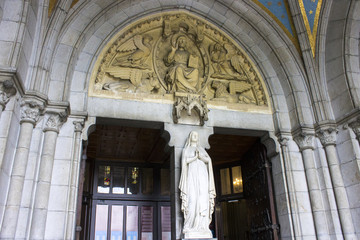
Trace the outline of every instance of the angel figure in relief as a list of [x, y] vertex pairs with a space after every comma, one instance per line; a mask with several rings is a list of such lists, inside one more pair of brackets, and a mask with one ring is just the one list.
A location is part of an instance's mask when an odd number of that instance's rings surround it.
[[219, 79], [236, 80], [246, 80], [246, 75], [245, 75], [241, 65], [241, 56], [237, 52], [235, 48], [229, 44], [224, 44], [224, 46], [218, 43], [209, 46], [209, 52], [214, 72], [211, 77]]
[[142, 69], [151, 69], [151, 64], [149, 63], [152, 45], [153, 38], [148, 35], [144, 35], [144, 37], [140, 35], [135, 35], [135, 36], [119, 46], [117, 49], [118, 55], [121, 56], [116, 57], [112, 64], [112, 66], [132, 67]]

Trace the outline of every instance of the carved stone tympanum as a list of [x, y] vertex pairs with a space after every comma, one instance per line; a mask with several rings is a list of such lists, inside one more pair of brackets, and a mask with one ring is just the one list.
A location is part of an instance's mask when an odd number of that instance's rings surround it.
[[264, 110], [268, 109], [268, 102], [266, 92], [259, 74], [245, 53], [233, 41], [214, 26], [185, 12], [179, 13], [168, 12], [141, 20], [120, 32], [105, 48], [95, 66], [89, 91], [91, 96], [152, 101], [170, 102], [177, 102], [176, 93], [196, 94], [203, 97], [209, 106], [226, 106], [236, 110], [236, 106], [247, 105]]

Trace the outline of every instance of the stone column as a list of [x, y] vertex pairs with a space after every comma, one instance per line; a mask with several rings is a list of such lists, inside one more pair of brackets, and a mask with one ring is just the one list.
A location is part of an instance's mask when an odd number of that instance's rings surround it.
[[355, 231], [350, 210], [349, 202], [344, 184], [339, 161], [335, 145], [336, 145], [336, 139], [337, 129], [330, 127], [325, 128], [321, 128], [317, 133], [317, 137], [318, 136], [325, 150], [327, 160], [331, 178], [332, 183], [335, 195], [336, 202], [340, 218], [340, 221], [345, 240], [346, 239], [356, 239]]
[[60, 128], [66, 119], [66, 113], [62, 112], [61, 113], [55, 112], [48, 112], [47, 117], [46, 124], [44, 130], [44, 134], [43, 147], [41, 156], [37, 186], [35, 195], [34, 206], [31, 225], [30, 234], [30, 239], [44, 239], [47, 215], [50, 190], [52, 173], [53, 169], [54, 157], [57, 139]]
[[278, 141], [281, 147], [281, 152], [283, 161], [282, 164], [283, 164], [282, 169], [284, 169], [284, 172], [286, 179], [284, 182], [286, 193], [288, 196], [289, 201], [288, 206], [290, 218], [289, 219], [290, 223], [290, 227], [289, 231], [291, 232], [291, 236], [293, 236], [293, 238], [298, 238], [296, 237], [301, 236], [301, 229], [299, 223], [300, 222], [299, 217], [297, 213], [294, 213], [294, 209], [297, 209], [296, 204], [296, 197], [292, 190], [293, 189], [293, 184], [294, 184], [289, 172], [291, 168], [289, 162], [290, 159], [288, 151], [288, 146], [289, 138], [285, 136], [279, 136], [279, 137]]
[[20, 131], [18, 139], [10, 181], [9, 193], [5, 210], [3, 223], [0, 235], [0, 239], [13, 239], [15, 235], [19, 212], [26, 170], [28, 161], [29, 151], [33, 130], [34, 127], [39, 119], [40, 114], [43, 108], [43, 103], [39, 101], [27, 99], [22, 101], [21, 106], [21, 110]]
[[303, 132], [293, 139], [297, 143], [302, 154], [305, 170], [307, 183], [308, 185], [312, 211], [314, 218], [315, 227], [317, 239], [329, 239], [329, 231], [325, 211], [321, 190], [316, 167], [315, 165], [314, 148], [314, 134], [312, 134]]
[[82, 130], [84, 126], [84, 121], [73, 121], [75, 134], [74, 139], [74, 144], [73, 148], [74, 150], [72, 160], [72, 165], [70, 173], [71, 175], [70, 182], [70, 186], [68, 204], [67, 216], [66, 239], [75, 239], [76, 214], [77, 197], [79, 182], [79, 177], [81, 158], [81, 150], [82, 146], [81, 141], [81, 136]]
[[208, 142], [208, 138], [213, 132], [213, 128], [188, 125], [183, 125], [165, 124], [164, 129], [170, 134], [170, 138], [169, 145], [173, 147], [173, 152], [170, 164], [171, 184], [171, 214], [172, 224], [171, 222], [172, 230], [172, 239], [182, 239], [183, 218], [183, 214], [181, 211], [181, 202], [179, 190], [179, 183], [181, 172], [181, 159], [182, 151], [184, 147], [186, 141], [191, 131], [196, 131], [199, 133], [200, 143], [204, 148], [209, 148]]
[[15, 87], [13, 82], [9, 80], [5, 80], [5, 81], [0, 83], [0, 119], [1, 117], [2, 111], [5, 109], [6, 105], [9, 101], [11, 96], [15, 95], [16, 91]]

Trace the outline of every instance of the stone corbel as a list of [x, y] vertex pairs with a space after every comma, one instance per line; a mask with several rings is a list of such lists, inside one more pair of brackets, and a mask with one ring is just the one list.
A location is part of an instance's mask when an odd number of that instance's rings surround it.
[[2, 82], [0, 82], [0, 106], [1, 110], [4, 110], [6, 105], [9, 101], [11, 96], [12, 96], [16, 94], [16, 88], [14, 87], [14, 83], [10, 80], [6, 80]]
[[333, 127], [326, 127], [324, 128], [320, 128], [320, 129], [316, 131], [316, 135], [320, 140], [323, 146], [325, 147], [331, 145], [336, 145], [336, 136], [338, 132], [337, 128]]
[[194, 110], [198, 113], [200, 124], [202, 127], [204, 124], [206, 120], [207, 122], [208, 118], [208, 114], [209, 110], [208, 110], [206, 102], [201, 95], [195, 94], [179, 93], [175, 93], [175, 101], [173, 109], [173, 119], [174, 123], [178, 123], [181, 118], [182, 112], [186, 111], [187, 116], [191, 117], [192, 115], [192, 110]]

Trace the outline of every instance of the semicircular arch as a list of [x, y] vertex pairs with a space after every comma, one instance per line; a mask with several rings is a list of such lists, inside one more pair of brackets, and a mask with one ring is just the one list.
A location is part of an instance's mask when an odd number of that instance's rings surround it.
[[[253, 13], [260, 10], [255, 9], [244, 3], [240, 3], [231, 7], [224, 5], [226, 9], [225, 18], [219, 17], [223, 12], [212, 9], [208, 11], [204, 8], [195, 7], [195, 3], [191, 2], [190, 6], [185, 6], [183, 11], [188, 12], [206, 20], [223, 30], [227, 34], [241, 47], [258, 69], [269, 92], [271, 107], [273, 109], [276, 128], [289, 130], [303, 124], [313, 124], [313, 116], [308, 92], [306, 87], [303, 69], [296, 54], [287, 47], [288, 42], [283, 41], [287, 36], [279, 36], [278, 31], [273, 27], [253, 18]], [[128, 24], [136, 19], [143, 17], [139, 12], [148, 15], [164, 11], [174, 10], [176, 6], [168, 5], [160, 6], [149, 4], [155, 1], [148, 1], [148, 9], [136, 10], [130, 3], [125, 1], [120, 4], [111, 3], [112, 5], [101, 4], [97, 1], [93, 1], [92, 4], [88, 4], [77, 10], [75, 15], [69, 17], [61, 31], [53, 60], [51, 72], [50, 85], [55, 86], [59, 82], [63, 82], [64, 94], [49, 94], [52, 100], [67, 100], [81, 102], [74, 110], [79, 111], [85, 111], [88, 85], [95, 62], [101, 51], [109, 40]], [[65, 63], [69, 63], [66, 76], [57, 76], [54, 70]], [[90, 12], [94, 16], [85, 21], [85, 16], [91, 16]], [[262, 21], [271, 21], [263, 16]]]

